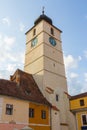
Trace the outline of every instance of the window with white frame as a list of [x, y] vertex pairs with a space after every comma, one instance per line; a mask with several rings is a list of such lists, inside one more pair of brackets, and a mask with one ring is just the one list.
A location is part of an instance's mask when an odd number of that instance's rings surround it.
[[29, 117], [32, 118], [34, 117], [34, 109], [33, 108], [29, 108]]
[[8, 115], [12, 115], [13, 113], [13, 105], [11, 104], [6, 104], [6, 114]]
[[54, 35], [54, 31], [52, 27], [51, 30], [50, 30], [52, 35]]
[[41, 117], [42, 119], [46, 119], [46, 112], [47, 111], [43, 110], [41, 112]]
[[36, 35], [36, 29], [34, 29], [33, 32], [33, 36]]
[[82, 115], [82, 121], [83, 125], [87, 125], [87, 115], [83, 114], [85, 115]]

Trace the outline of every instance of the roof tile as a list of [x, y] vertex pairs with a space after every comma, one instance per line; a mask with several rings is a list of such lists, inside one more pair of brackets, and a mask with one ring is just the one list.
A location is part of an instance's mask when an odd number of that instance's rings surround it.
[[[11, 80], [8, 80], [0, 79], [0, 94], [3, 95], [10, 96], [22, 99], [27, 100], [34, 102], [36, 102], [42, 104], [51, 105], [46, 99], [41, 92], [36, 83], [32, 75], [18, 69], [14, 74], [14, 75], [11, 76]], [[16, 79], [19, 75], [19, 80], [16, 80]]]

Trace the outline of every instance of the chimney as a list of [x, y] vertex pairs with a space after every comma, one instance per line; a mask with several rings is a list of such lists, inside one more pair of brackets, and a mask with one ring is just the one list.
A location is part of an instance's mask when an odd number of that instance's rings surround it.
[[16, 81], [18, 87], [20, 84], [20, 74], [17, 74], [16, 77]]

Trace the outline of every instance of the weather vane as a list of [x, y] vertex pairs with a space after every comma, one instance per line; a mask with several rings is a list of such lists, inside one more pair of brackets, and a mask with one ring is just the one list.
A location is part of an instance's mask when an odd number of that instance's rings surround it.
[[44, 16], [44, 11], [45, 7], [43, 5], [42, 9], [42, 13]]

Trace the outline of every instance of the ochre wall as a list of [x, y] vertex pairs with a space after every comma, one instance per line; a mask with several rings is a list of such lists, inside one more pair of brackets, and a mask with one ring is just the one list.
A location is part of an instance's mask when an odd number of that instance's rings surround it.
[[[44, 105], [37, 104], [31, 103], [29, 103], [29, 108], [33, 108], [34, 110], [34, 117], [33, 118], [29, 118], [29, 123], [30, 125], [29, 126], [33, 128], [35, 129], [33, 130], [39, 130], [37, 129], [42, 130], [50, 130], [50, 110], [48, 106]], [[46, 112], [46, 119], [42, 119], [41, 116], [41, 110], [45, 110]]]
[[[70, 106], [71, 110], [82, 108], [83, 108], [87, 107], [87, 97], [82, 97], [84, 98], [73, 99], [75, 100], [70, 100]], [[84, 105], [82, 106], [80, 106], [80, 100], [84, 100]]]
[[87, 115], [87, 111], [84, 111], [76, 113], [76, 117], [78, 126], [77, 125], [78, 130], [81, 130], [81, 126], [83, 126], [82, 119], [82, 115]]
[[[81, 128], [83, 125], [82, 119], [82, 115], [87, 115], [87, 97], [81, 97], [83, 98], [79, 98], [71, 100], [70, 101], [70, 108], [72, 111], [76, 113], [76, 115], [75, 113], [76, 119], [77, 129], [80, 130], [81, 130]], [[82, 107], [80, 104], [80, 100], [84, 100], [84, 104]]]
[[33, 128], [33, 130], [51, 130], [50, 127], [51, 126], [38, 126], [40, 125], [36, 126], [32, 126], [30, 125], [31, 128]]

